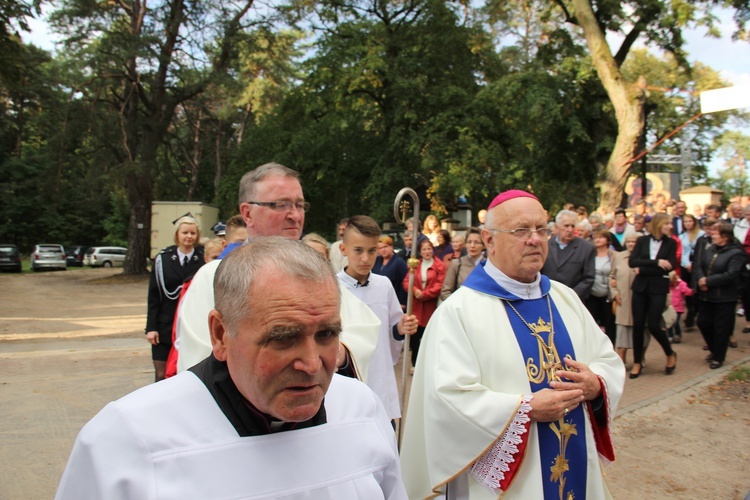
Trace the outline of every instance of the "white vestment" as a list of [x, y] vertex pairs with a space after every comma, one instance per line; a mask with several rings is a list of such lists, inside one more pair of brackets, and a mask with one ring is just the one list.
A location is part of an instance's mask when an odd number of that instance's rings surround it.
[[[217, 259], [206, 264], [196, 273], [189, 288], [178, 305], [175, 347], [178, 351], [177, 372], [182, 372], [202, 361], [211, 354], [212, 350], [208, 320], [209, 313], [214, 307], [213, 281], [217, 269], [221, 261]], [[359, 378], [366, 383], [370, 360], [376, 348], [381, 322], [369, 307], [341, 286], [341, 318], [343, 330], [339, 339], [352, 353]]]
[[335, 374], [325, 398], [327, 423], [312, 427], [258, 436], [240, 437], [218, 406], [202, 381], [193, 372], [185, 372], [165, 381], [145, 387], [108, 405], [83, 428], [76, 441], [56, 495], [56, 499], [97, 499], [116, 500], [240, 498], [265, 499], [405, 499], [393, 429], [376, 395], [361, 382]]
[[386, 409], [388, 416], [392, 419], [400, 418], [400, 404], [394, 366], [398, 362], [403, 344], [403, 340], [395, 340], [392, 332], [394, 325], [397, 325], [404, 314], [391, 283], [387, 277], [370, 273], [367, 286], [357, 286], [358, 281], [342, 271], [338, 274], [342, 290], [347, 290], [372, 310], [380, 322], [377, 346], [371, 357], [368, 370], [367, 384], [381, 399]]
[[[495, 499], [497, 495], [484, 487], [469, 474], [470, 467], [500, 440], [510, 436], [505, 431], [521, 428], [522, 401], [531, 391], [524, 359], [500, 298], [462, 286], [439, 307], [431, 319], [424, 335], [412, 384], [401, 451], [403, 478], [410, 499], [429, 498], [444, 493], [447, 482], [452, 492], [459, 492], [452, 498]], [[565, 324], [573, 345], [577, 361], [584, 363], [603, 381], [607, 414], [612, 419], [623, 389], [625, 372], [622, 362], [575, 292], [562, 284], [553, 281], [550, 296]], [[513, 446], [508, 447], [507, 462], [521, 461], [506, 490], [503, 498], [544, 499], [540, 475], [550, 473], [540, 462], [536, 423], [531, 423], [528, 432], [515, 437], [526, 442], [525, 454], [513, 454]], [[588, 455], [586, 493], [588, 499], [610, 498], [603, 479], [591, 421], [587, 412], [585, 432]]]

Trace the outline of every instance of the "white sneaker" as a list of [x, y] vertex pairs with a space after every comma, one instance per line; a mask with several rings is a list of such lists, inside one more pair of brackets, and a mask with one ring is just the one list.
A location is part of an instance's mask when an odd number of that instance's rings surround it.
[[744, 308], [740, 307], [741, 308], [738, 308], [736, 313], [738, 317], [739, 316], [744, 316], [745, 313]]

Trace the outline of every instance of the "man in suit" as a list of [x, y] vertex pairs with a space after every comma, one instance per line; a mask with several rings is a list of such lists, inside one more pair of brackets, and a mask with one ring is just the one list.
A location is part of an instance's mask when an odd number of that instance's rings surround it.
[[728, 207], [727, 212], [727, 216], [726, 220], [734, 226], [743, 220], [743, 213], [742, 206], [737, 202], [732, 202]]
[[556, 225], [557, 233], [549, 242], [549, 252], [542, 270], [542, 274], [562, 283], [573, 289], [583, 301], [587, 298], [593, 285], [595, 277], [595, 255], [596, 251], [594, 245], [582, 239], [575, 236], [576, 213], [568, 210], [561, 210], [556, 217]]
[[672, 212], [672, 222], [674, 234], [678, 236], [684, 232], [683, 220], [682, 219], [686, 211], [686, 202], [679, 200], [675, 202]]

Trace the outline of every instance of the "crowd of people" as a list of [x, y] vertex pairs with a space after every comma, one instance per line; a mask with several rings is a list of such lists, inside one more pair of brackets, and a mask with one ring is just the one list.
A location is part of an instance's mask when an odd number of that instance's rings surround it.
[[[154, 262], [149, 290], [146, 338], [151, 343], [157, 383], [110, 404], [84, 427], [76, 441], [58, 491], [57, 498], [287, 497], [292, 498], [497, 498], [609, 498], [599, 458], [615, 459], [609, 429], [624, 388], [628, 350], [632, 350], [631, 380], [644, 374], [645, 349], [653, 337], [664, 352], [666, 375], [677, 370], [677, 344], [684, 329], [700, 328], [711, 368], [720, 367], [732, 342], [736, 305], [750, 298], [745, 286], [750, 238], [750, 206], [742, 219], [723, 219], [708, 206], [706, 217], [694, 217], [678, 200], [671, 213], [597, 214], [567, 206], [551, 220], [535, 195], [515, 189], [501, 193], [478, 216], [478, 226], [448, 232], [434, 215], [406, 222], [407, 231], [394, 240], [368, 215], [352, 215], [337, 223], [337, 241], [331, 244], [317, 233], [302, 234], [308, 209], [297, 172], [272, 162], [247, 172], [239, 184], [239, 215], [229, 220], [222, 239], [201, 245], [197, 221], [188, 215], [175, 221], [175, 245], [162, 251]], [[409, 336], [412, 385], [407, 416], [403, 420], [394, 370]], [[676, 312], [676, 321], [664, 324], [668, 305]], [[399, 418], [404, 441], [395, 442]]]

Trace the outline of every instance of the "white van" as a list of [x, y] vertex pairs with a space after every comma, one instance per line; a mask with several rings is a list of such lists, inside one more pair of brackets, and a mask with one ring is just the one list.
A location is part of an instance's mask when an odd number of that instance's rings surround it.
[[121, 267], [123, 265], [127, 251], [127, 249], [123, 247], [91, 247], [86, 252], [84, 259], [84, 264], [93, 267], [103, 267], [107, 268], [115, 266]]

